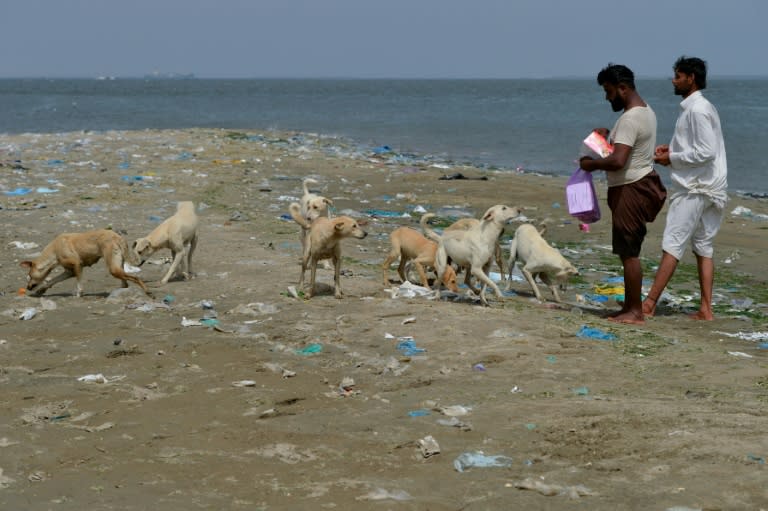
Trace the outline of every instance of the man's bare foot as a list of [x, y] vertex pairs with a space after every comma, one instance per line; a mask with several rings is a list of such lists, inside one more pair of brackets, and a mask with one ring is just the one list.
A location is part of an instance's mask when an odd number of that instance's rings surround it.
[[713, 321], [714, 317], [712, 313], [708, 313], [700, 311], [697, 312], [692, 314], [687, 315], [689, 318], [694, 320], [707, 321]]
[[636, 325], [644, 324], [644, 320], [642, 315], [639, 316], [633, 312], [627, 311], [626, 312], [615, 315], [610, 316], [606, 319], [613, 322], [625, 324], [638, 324]]
[[622, 302], [622, 307], [619, 311], [615, 311], [610, 313], [606, 315], [606, 318], [613, 318], [628, 313], [628, 309], [624, 308]]

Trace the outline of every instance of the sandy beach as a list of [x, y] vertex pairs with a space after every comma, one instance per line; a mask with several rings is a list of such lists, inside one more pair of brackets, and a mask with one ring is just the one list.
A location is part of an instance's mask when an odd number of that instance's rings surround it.
[[[597, 183], [604, 218], [584, 232], [568, 214], [564, 196], [565, 178], [454, 166], [402, 163], [388, 154], [362, 154], [339, 150], [339, 140], [304, 134], [197, 129], [0, 136], [0, 176], [0, 304], [0, 510], [379, 509], [440, 510], [536, 509], [601, 510], [723, 510], [768, 509], [765, 460], [768, 448], [768, 337], [766, 272], [768, 201], [732, 196], [716, 246], [715, 322], [691, 321], [685, 313], [698, 309], [695, 261], [687, 252], [655, 316], [641, 326], [616, 325], [603, 318], [621, 296], [620, 262], [610, 249], [610, 219], [604, 182]], [[389, 232], [402, 225], [417, 227], [422, 210], [436, 213], [446, 226], [450, 215], [478, 216], [495, 203], [521, 207], [528, 222], [547, 224], [546, 236], [579, 270], [560, 303], [536, 300], [526, 282], [515, 279], [503, 301], [489, 294], [489, 308], [462, 294], [436, 300], [408, 293], [391, 266], [391, 286], [383, 288], [381, 264], [389, 249]], [[19, 295], [27, 277], [19, 262], [36, 256], [58, 233], [111, 227], [131, 241], [150, 232], [182, 199], [196, 202], [200, 219], [200, 241], [193, 261], [194, 279], [159, 285], [171, 253], [159, 252], [137, 274], [155, 294], [149, 299], [134, 285], [123, 291], [101, 262], [85, 270], [83, 298], [73, 297], [74, 279], [57, 285], [41, 297]], [[286, 218], [289, 203], [300, 198], [303, 178], [311, 176], [320, 183], [311, 187], [334, 201], [334, 213], [354, 216], [368, 233], [366, 239], [343, 241], [343, 300], [333, 298], [330, 270], [318, 271], [318, 294], [309, 300], [291, 295], [300, 273], [299, 225]], [[642, 254], [648, 285], [659, 259], [665, 209], [650, 229]], [[505, 246], [517, 225], [506, 228]]]

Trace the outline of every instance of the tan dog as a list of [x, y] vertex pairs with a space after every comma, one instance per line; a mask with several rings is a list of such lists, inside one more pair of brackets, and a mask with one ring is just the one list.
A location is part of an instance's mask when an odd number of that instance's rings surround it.
[[[139, 278], [125, 273], [123, 266], [124, 261], [136, 262], [123, 237], [111, 230], [102, 229], [80, 233], [67, 233], [58, 235], [42, 252], [34, 261], [25, 260], [20, 263], [21, 267], [28, 269], [28, 281], [26, 289], [39, 296], [56, 284], [73, 277], [77, 280], [75, 296], [82, 297], [81, 277], [83, 268], [94, 264], [103, 257], [111, 275], [122, 281], [122, 287], [128, 287], [127, 280], [136, 283], [146, 294], [151, 296], [146, 286]], [[59, 266], [64, 267], [64, 272], [41, 285], [53, 269]]]
[[[387, 257], [382, 265], [383, 275], [383, 283], [385, 287], [389, 285], [388, 274], [390, 264], [399, 257], [398, 273], [402, 282], [406, 281], [405, 268], [407, 261], [412, 260], [419, 274], [422, 286], [429, 287], [429, 285], [424, 266], [435, 267], [435, 256], [437, 249], [437, 243], [426, 238], [420, 233], [413, 229], [406, 227], [399, 227], [390, 234], [391, 248]], [[452, 266], [448, 265], [441, 277], [444, 285], [453, 292], [459, 292], [456, 280], [456, 273]]]
[[[504, 280], [506, 274], [500, 240], [502, 235], [505, 233], [503, 229], [495, 243], [494, 254], [494, 259], [499, 269], [502, 281]], [[445, 228], [445, 231], [456, 230], [466, 230], [473, 226], [477, 225], [480, 221], [474, 218], [462, 218]], [[465, 272], [465, 282], [471, 289], [470, 278], [470, 272]]]
[[522, 224], [516, 231], [515, 236], [510, 245], [509, 274], [507, 289], [511, 288], [511, 277], [516, 260], [522, 261], [521, 271], [535, 293], [536, 298], [540, 301], [544, 301], [535, 280], [536, 275], [550, 288], [557, 302], [561, 302], [561, 298], [558, 292], [558, 287], [553, 280], [558, 284], [563, 291], [566, 289], [567, 281], [570, 276], [578, 275], [578, 270], [568, 261], [563, 257], [559, 251], [548, 244], [542, 237], [545, 227], [540, 231], [530, 224]]
[[139, 265], [143, 264], [150, 255], [161, 249], [170, 249], [173, 259], [170, 267], [160, 284], [166, 284], [179, 268], [184, 278], [189, 279], [192, 272], [191, 260], [198, 241], [198, 220], [193, 202], [189, 201], [182, 201], [177, 204], [177, 210], [175, 214], [163, 222], [145, 237], [137, 239], [132, 246], [140, 261]]
[[355, 220], [347, 216], [342, 216], [331, 219], [324, 217], [319, 217], [310, 223], [301, 215], [301, 206], [297, 203], [292, 203], [289, 208], [292, 218], [303, 228], [308, 230], [307, 243], [304, 249], [302, 259], [302, 268], [298, 286], [303, 289], [305, 271], [309, 267], [311, 271], [309, 289], [306, 294], [307, 298], [311, 298], [314, 293], [317, 266], [319, 261], [325, 259], [331, 259], [334, 267], [334, 294], [337, 299], [343, 297], [340, 282], [341, 247], [340, 243], [342, 239], [351, 237], [363, 240], [368, 234], [360, 228]]
[[308, 185], [319, 183], [310, 177], [303, 180], [303, 195], [300, 201], [301, 211], [301, 216], [309, 222], [314, 221], [317, 217], [325, 216], [332, 217], [327, 206], [333, 206], [333, 202], [327, 198], [310, 192]]
[[[429, 237], [439, 242], [435, 258], [435, 264], [438, 275], [444, 272], [449, 260], [464, 268], [483, 284], [478, 294], [483, 304], [488, 305], [484, 292], [487, 286], [491, 286], [499, 300], [504, 298], [497, 285], [487, 275], [495, 249], [495, 244], [508, 221], [518, 216], [520, 212], [520, 208], [497, 205], [488, 209], [478, 223], [466, 230], [458, 230], [444, 231], [442, 237], [426, 226], [426, 220], [434, 215], [430, 214], [422, 216], [422, 222]], [[438, 282], [435, 287], [440, 287]]]
[[[309, 223], [320, 217], [325, 216], [333, 218], [328, 206], [333, 206], [333, 202], [327, 198], [313, 193], [309, 190], [308, 185], [319, 183], [315, 179], [309, 178], [305, 178], [302, 183], [303, 187], [303, 195], [300, 201], [301, 210], [300, 211], [301, 217], [305, 219]], [[300, 234], [300, 238], [303, 253], [306, 247], [309, 230], [303, 227]], [[325, 260], [323, 262], [325, 269], [330, 269], [329, 261]]]

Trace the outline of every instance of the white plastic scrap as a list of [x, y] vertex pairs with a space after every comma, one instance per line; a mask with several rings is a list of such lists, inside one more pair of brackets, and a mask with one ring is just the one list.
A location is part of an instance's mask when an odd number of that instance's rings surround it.
[[555, 484], [548, 484], [536, 479], [530, 477], [514, 484], [515, 488], [526, 490], [533, 490], [545, 496], [554, 496], [561, 495], [573, 499], [585, 496], [592, 496], [597, 494], [583, 485], [567, 486]]
[[741, 332], [731, 333], [720, 331], [715, 331], [714, 333], [725, 335], [729, 337], [739, 338], [739, 339], [751, 341], [759, 341], [763, 340], [768, 339], [768, 331], [748, 332]]

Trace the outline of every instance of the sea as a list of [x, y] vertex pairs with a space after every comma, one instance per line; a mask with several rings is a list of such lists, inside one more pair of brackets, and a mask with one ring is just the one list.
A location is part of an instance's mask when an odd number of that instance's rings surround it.
[[[616, 118], [595, 79], [452, 79], [430, 80], [340, 79], [182, 79], [149, 78], [39, 79], [0, 79], [0, 137], [4, 134], [121, 130], [174, 129], [199, 127], [257, 131], [272, 130], [319, 134], [342, 139], [365, 151], [383, 148], [411, 159], [450, 164], [470, 164], [485, 169], [524, 171], [567, 176], [575, 170], [582, 139], [595, 127], [612, 127]], [[720, 112], [727, 149], [729, 192], [768, 198], [768, 159], [762, 152], [768, 141], [768, 78], [710, 78], [705, 94]], [[681, 98], [674, 95], [670, 78], [636, 79], [637, 90], [656, 112], [658, 121], [657, 143], [667, 143], [671, 137]]]

